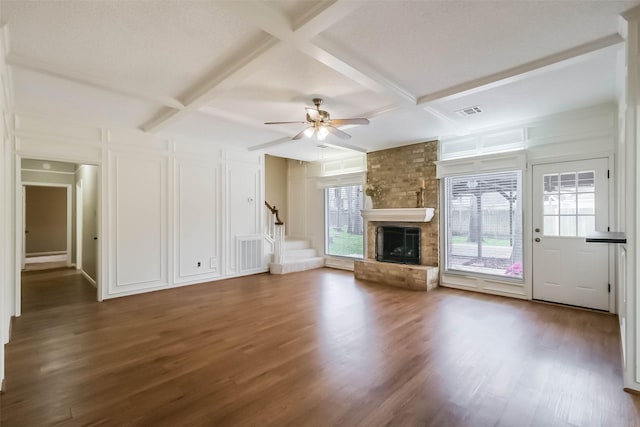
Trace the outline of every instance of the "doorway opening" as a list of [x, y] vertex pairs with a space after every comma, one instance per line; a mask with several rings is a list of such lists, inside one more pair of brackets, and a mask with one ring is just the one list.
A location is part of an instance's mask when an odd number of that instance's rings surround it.
[[56, 305], [62, 305], [80, 300], [100, 300], [99, 283], [99, 250], [98, 246], [99, 214], [99, 168], [95, 165], [25, 158], [17, 163], [20, 168], [18, 187], [22, 200], [22, 209], [17, 219], [22, 226], [22, 272], [16, 291], [18, 312]]

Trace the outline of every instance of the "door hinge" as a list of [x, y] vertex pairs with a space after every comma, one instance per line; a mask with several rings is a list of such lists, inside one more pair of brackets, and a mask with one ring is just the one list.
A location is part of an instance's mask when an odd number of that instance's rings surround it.
[[608, 291], [610, 294], [611, 290], [611, 286], [612, 285], [608, 284]]
[[608, 233], [610, 231], [610, 227], [608, 225], [607, 229]]
[[607, 170], [607, 177], [609, 180], [610, 176], [610, 170]]

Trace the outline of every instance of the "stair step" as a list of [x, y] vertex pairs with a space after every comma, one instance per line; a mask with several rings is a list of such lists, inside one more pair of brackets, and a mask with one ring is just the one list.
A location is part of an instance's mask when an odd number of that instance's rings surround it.
[[292, 260], [288, 260], [280, 264], [273, 263], [269, 264], [270, 272], [272, 274], [284, 274], [303, 271], [323, 267], [325, 263], [324, 257], [314, 257], [310, 258], [298, 259]]
[[317, 250], [310, 248], [306, 249], [296, 249], [290, 250], [286, 248], [284, 256], [285, 260], [292, 260], [299, 259], [312, 258], [317, 257]]
[[285, 245], [285, 251], [295, 250], [302, 249], [306, 249], [310, 248], [310, 244], [308, 240], [287, 239], [285, 242], [284, 247]]

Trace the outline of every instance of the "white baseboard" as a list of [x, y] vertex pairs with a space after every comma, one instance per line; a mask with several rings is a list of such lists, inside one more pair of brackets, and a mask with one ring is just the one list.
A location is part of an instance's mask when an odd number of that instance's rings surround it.
[[52, 251], [36, 252], [26, 253], [25, 256], [28, 257], [38, 257], [42, 256], [59, 255], [66, 255], [68, 251], [63, 250], [61, 251]]
[[81, 275], [86, 279], [95, 287], [97, 287], [97, 282], [83, 270], [81, 270]]
[[66, 252], [62, 254], [49, 255], [35, 256], [29, 256], [25, 258], [25, 264], [45, 263], [50, 262], [67, 262], [67, 257]]

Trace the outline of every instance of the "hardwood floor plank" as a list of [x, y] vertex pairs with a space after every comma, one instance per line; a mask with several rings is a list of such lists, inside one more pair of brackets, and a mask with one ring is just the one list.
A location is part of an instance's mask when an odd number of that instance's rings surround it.
[[352, 273], [324, 269], [282, 276], [256, 275], [95, 303], [95, 288], [71, 269], [25, 273], [22, 316], [14, 322], [13, 339], [6, 349], [7, 393], [0, 397], [2, 426], [88, 425], [129, 426], [435, 426], [640, 426], [640, 396], [622, 392], [619, 331], [616, 317], [606, 314], [440, 288], [426, 294], [354, 280]]

